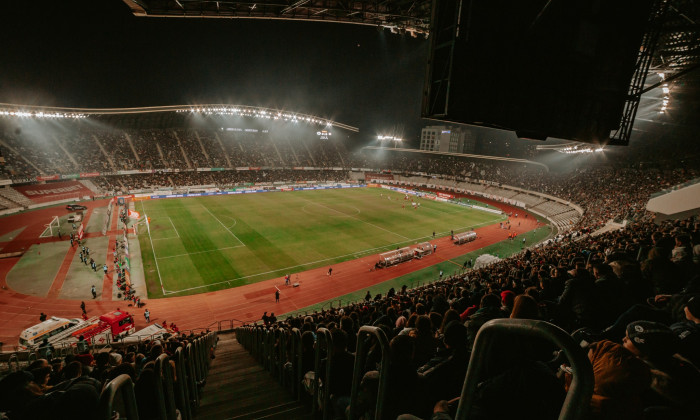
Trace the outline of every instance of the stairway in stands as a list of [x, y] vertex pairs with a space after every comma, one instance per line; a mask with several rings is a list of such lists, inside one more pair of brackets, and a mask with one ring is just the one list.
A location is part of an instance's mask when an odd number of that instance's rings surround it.
[[215, 358], [212, 362], [200, 406], [196, 411], [196, 419], [254, 419], [277, 420], [311, 419], [310, 408], [296, 401], [289, 391], [283, 388], [238, 342], [233, 333], [220, 333]]
[[0, 195], [4, 198], [17, 205], [16, 207], [23, 207], [25, 208], [35, 203], [19, 192], [15, 190], [9, 186], [0, 187]]
[[83, 179], [79, 181], [81, 183], [92, 192], [94, 196], [99, 196], [103, 195], [103, 193], [91, 180], [87, 179]]

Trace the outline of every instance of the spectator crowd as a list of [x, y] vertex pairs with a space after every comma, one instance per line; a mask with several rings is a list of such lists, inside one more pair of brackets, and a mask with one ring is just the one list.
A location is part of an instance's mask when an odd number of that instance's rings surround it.
[[[623, 229], [594, 237], [587, 235], [531, 249], [486, 267], [476, 268], [416, 289], [389, 290], [385, 295], [368, 292], [364, 300], [341, 307], [264, 323], [264, 328], [279, 329], [290, 338], [293, 327], [301, 330], [302, 368], [306, 378], [321, 379], [330, 395], [333, 418], [343, 418], [348, 409], [359, 327], [367, 324], [381, 328], [390, 340], [391, 362], [383, 418], [447, 418], [454, 415], [477, 334], [486, 321], [502, 318], [541, 320], [560, 326], [585, 348], [593, 368], [595, 383], [590, 419], [687, 419], [700, 417], [700, 372], [697, 367], [700, 359], [700, 221], [694, 218], [657, 225], [647, 222], [634, 223]], [[475, 403], [479, 419], [557, 418], [571, 379], [566, 367], [567, 361], [553, 344], [525, 338], [503, 338], [491, 345], [492, 358], [485, 370], [489, 376], [480, 384]], [[361, 394], [356, 412], [373, 412], [382, 350], [373, 340], [362, 371]], [[331, 383], [325, 383], [325, 365], [314, 375], [314, 342], [319, 328], [330, 329], [332, 338]], [[293, 341], [276, 339], [276, 347]]]
[[[64, 357], [55, 357], [50, 346], [41, 347], [43, 358], [37, 359], [22, 370], [11, 373], [0, 380], [0, 412], [5, 413], [9, 419], [97, 419], [102, 418], [98, 408], [100, 393], [108, 382], [123, 374], [128, 375], [133, 382], [139, 417], [143, 419], [159, 419], [156, 390], [156, 381], [160, 380], [156, 373], [155, 364], [157, 358], [162, 354], [173, 356], [178, 348], [184, 348], [197, 337], [191, 333], [168, 337], [161, 340], [146, 340], [137, 344], [117, 346], [113, 350], [93, 352], [86, 346], [82, 346], [78, 354], [69, 354]], [[177, 358], [170, 357], [168, 368], [172, 369], [174, 381], [183, 380], [175, 375]]]

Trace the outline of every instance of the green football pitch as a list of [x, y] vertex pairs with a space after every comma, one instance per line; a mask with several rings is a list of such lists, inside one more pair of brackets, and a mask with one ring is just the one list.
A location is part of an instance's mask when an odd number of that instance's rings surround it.
[[137, 202], [135, 208], [150, 217], [150, 225], [139, 228], [139, 238], [149, 296], [154, 298], [172, 295], [187, 295], [235, 287], [385, 251], [431, 239], [433, 230], [440, 236], [498, 222], [503, 216], [417, 197], [420, 207], [416, 209], [398, 193], [376, 188], [351, 188], [345, 189], [261, 193], [176, 199], [162, 199]]

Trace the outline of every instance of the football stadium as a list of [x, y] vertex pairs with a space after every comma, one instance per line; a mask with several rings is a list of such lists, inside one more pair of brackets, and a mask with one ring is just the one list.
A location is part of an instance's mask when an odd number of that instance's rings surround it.
[[0, 376], [0, 417], [10, 419], [553, 419], [687, 419], [700, 417], [700, 150], [695, 139], [700, 128], [700, 8], [688, 0], [537, 2], [214, 2], [194, 0], [79, 0], [73, 6], [47, 1], [9, 8], [10, 32], [27, 36], [10, 41], [0, 73]]

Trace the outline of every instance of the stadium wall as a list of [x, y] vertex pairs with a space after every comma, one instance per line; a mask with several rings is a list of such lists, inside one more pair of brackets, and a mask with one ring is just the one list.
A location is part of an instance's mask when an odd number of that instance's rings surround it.
[[[462, 181], [454, 178], [440, 179], [425, 175], [420, 175], [402, 176], [394, 174], [394, 181], [400, 183], [412, 183], [424, 185], [432, 185], [442, 187], [462, 189], [474, 195], [485, 195], [481, 190], [485, 187], [496, 188], [529, 195], [556, 202], [567, 206], [577, 211], [581, 216], [584, 212], [582, 208], [576, 204], [551, 195], [487, 181], [468, 180]], [[526, 204], [516, 200], [511, 203], [508, 198], [501, 195], [488, 193], [488, 195], [496, 196], [510, 203], [523, 208], [529, 208]]]
[[23, 208], [21, 207], [15, 207], [17, 208], [13, 208], [2, 210], [0, 212], [0, 216], [2, 216], [19, 212], [23, 210]]
[[700, 213], [700, 183], [697, 183], [651, 198], [647, 204], [646, 209], [657, 214], [655, 220], [658, 222], [669, 219], [677, 219], [691, 216]]

